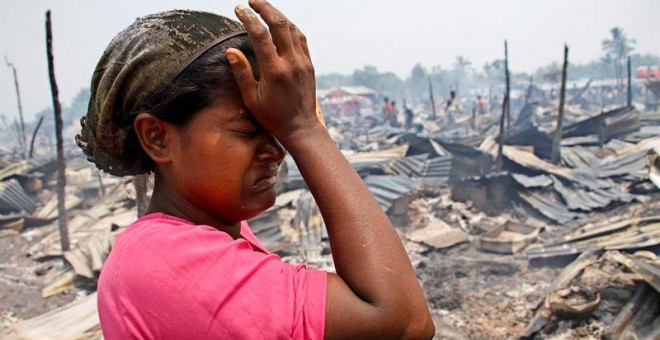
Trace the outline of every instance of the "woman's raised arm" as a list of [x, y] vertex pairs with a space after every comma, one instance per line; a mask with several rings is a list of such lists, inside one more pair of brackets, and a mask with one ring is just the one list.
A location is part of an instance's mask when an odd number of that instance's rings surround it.
[[314, 72], [305, 37], [284, 15], [265, 0], [252, 0], [248, 3], [269, 27], [264, 26], [250, 9], [238, 5], [236, 14], [245, 27], [254, 47], [259, 67], [258, 80], [245, 56], [237, 49], [228, 49], [227, 54], [246, 106], [264, 128], [270, 131], [292, 155], [317, 203], [326, 224], [337, 274], [329, 274], [326, 307], [326, 338], [431, 338], [434, 334], [434, 328], [424, 296], [406, 252], [391, 223], [360, 178], [337, 148], [315, 114], [315, 85]]

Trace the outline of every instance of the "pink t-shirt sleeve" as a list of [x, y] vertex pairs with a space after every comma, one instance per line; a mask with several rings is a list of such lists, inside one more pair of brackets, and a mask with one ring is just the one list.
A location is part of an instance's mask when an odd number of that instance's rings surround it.
[[117, 243], [104, 267], [99, 284], [99, 312], [104, 335], [108, 339], [145, 338], [182, 339], [211, 338], [270, 339], [322, 339], [324, 332], [327, 276], [325, 272], [308, 269], [303, 265], [295, 266], [283, 263], [277, 255], [266, 254], [258, 250], [262, 246], [253, 240], [233, 240], [226, 234], [207, 226], [195, 226], [183, 223], [176, 225], [164, 225], [147, 219], [138, 221], [147, 225], [140, 225], [131, 232], [130, 228]]

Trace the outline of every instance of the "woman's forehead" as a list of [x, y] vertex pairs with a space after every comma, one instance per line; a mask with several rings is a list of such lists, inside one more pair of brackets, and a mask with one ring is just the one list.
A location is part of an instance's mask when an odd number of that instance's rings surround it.
[[206, 109], [214, 113], [212, 114], [223, 121], [233, 122], [248, 121], [253, 121], [256, 119], [245, 106], [240, 97], [228, 96], [230, 97], [220, 97], [214, 100]]

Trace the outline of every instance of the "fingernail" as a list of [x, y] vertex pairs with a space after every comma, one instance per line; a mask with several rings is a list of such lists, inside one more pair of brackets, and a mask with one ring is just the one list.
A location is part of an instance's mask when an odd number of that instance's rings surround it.
[[236, 55], [230, 53], [226, 53], [227, 58], [230, 64], [231, 62], [232, 64], [238, 61], [238, 59]]
[[245, 10], [246, 8], [242, 5], [237, 5], [236, 7], [236, 11], [239, 12], [241, 12]]

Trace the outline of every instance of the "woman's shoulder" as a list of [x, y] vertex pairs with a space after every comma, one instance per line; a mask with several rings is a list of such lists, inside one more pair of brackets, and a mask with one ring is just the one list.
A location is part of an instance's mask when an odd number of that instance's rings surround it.
[[231, 241], [230, 236], [209, 226], [203, 225], [198, 225], [182, 218], [162, 213], [151, 213], [141, 217], [130, 225], [117, 239], [116, 247], [121, 247], [124, 245], [129, 245], [137, 242], [144, 246], [148, 243], [180, 243], [187, 238], [196, 237], [201, 237], [206, 238], [210, 237], [214, 238], [216, 242], [224, 239]]

